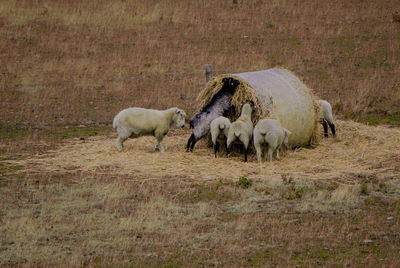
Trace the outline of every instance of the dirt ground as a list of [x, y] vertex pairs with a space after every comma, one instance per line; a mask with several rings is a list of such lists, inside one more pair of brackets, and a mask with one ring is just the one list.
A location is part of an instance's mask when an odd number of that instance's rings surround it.
[[166, 267], [227, 265], [231, 266], [298, 265], [362, 265], [367, 263], [393, 265], [399, 264], [399, 248], [398, 235], [400, 204], [400, 129], [381, 126], [372, 127], [350, 121], [337, 121], [338, 137], [322, 139], [317, 148], [300, 148], [285, 153], [278, 162], [258, 164], [253, 154], [245, 164], [242, 155], [235, 153], [226, 159], [222, 150], [216, 159], [204, 141], [197, 144], [193, 153], [184, 152], [189, 130], [172, 130], [164, 140], [165, 153], [154, 152], [155, 140], [152, 136], [126, 141], [123, 152], [117, 152], [114, 144], [116, 133], [68, 140], [55, 150], [31, 155], [22, 159], [7, 159], [0, 161], [2, 169], [1, 238], [0, 265], [48, 265], [67, 264], [77, 266], [117, 265]]

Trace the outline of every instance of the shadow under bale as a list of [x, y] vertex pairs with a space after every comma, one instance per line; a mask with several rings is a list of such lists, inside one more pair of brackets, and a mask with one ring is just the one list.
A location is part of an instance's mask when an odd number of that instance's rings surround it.
[[[187, 147], [187, 151], [192, 151], [195, 143], [209, 132], [210, 126], [210, 122], [218, 116], [223, 115], [229, 118], [233, 122], [239, 117], [242, 106], [246, 103], [254, 103], [254, 110], [252, 116], [252, 121], [254, 125], [261, 119], [266, 118], [270, 118], [279, 120], [284, 128], [288, 129], [292, 134], [289, 139], [289, 147], [298, 147], [318, 144], [318, 136], [319, 106], [310, 89], [296, 76], [288, 70], [279, 68], [274, 68], [262, 71], [222, 75], [214, 77], [199, 94], [196, 101], [200, 104], [201, 110], [191, 120], [191, 126], [192, 134], [188, 141]], [[231, 87], [225, 83], [228, 81], [235, 81], [234, 88], [227, 89]], [[208, 115], [212, 111], [216, 111], [212, 116]]]

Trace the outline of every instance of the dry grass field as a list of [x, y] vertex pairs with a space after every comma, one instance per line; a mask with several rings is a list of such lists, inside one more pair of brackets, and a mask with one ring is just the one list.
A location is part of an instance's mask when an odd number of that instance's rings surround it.
[[[269, 0], [163, 1], [107, 0], [94, 1], [4, 0], [0, 2], [0, 191], [0, 267], [88, 266], [93, 267], [303, 267], [400, 267], [400, 36], [399, 2], [394, 0], [306, 1]], [[212, 63], [216, 74], [254, 71], [281, 66], [294, 72], [319, 96], [332, 104], [336, 118], [338, 137], [324, 139], [314, 148], [300, 148], [287, 152], [281, 160], [259, 165], [252, 154], [247, 164], [242, 161], [243, 156], [234, 153], [227, 159], [222, 153], [216, 158], [204, 142], [197, 143], [193, 153], [186, 153], [184, 149], [190, 129], [172, 129], [165, 139], [166, 154], [154, 152], [155, 138], [147, 137], [127, 141], [123, 152], [118, 153], [114, 146], [116, 135], [111, 129], [111, 120], [118, 111], [129, 106], [163, 109], [172, 106], [183, 108], [190, 118], [199, 107], [194, 98], [205, 85], [204, 66]]]

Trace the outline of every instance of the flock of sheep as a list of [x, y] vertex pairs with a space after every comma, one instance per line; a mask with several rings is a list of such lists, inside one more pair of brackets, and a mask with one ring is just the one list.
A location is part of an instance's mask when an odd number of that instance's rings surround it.
[[[210, 103], [218, 103], [218, 105], [207, 105], [189, 121], [192, 132], [187, 145], [187, 151], [193, 151], [194, 144], [201, 138], [210, 132], [212, 141], [214, 145], [214, 150], [215, 158], [221, 142], [225, 145], [226, 155], [229, 156], [229, 149], [232, 143], [239, 143], [244, 154], [244, 160], [246, 163], [250, 141], [253, 139], [254, 146], [256, 150], [257, 160], [261, 163], [263, 150], [265, 159], [271, 162], [274, 154], [276, 159], [279, 159], [279, 151], [283, 144], [289, 150], [288, 139], [291, 133], [288, 129], [283, 128], [279, 120], [271, 119], [260, 119], [254, 128], [251, 118], [253, 110], [252, 103], [245, 103], [242, 107], [240, 117], [235, 121], [231, 123], [230, 120], [222, 115], [224, 111], [230, 104], [230, 100], [239, 82], [232, 78], [225, 78], [221, 95], [217, 95]], [[118, 133], [116, 144], [118, 151], [122, 150], [124, 141], [130, 138], [136, 138], [142, 136], [151, 135], [156, 137], [157, 141], [155, 149], [164, 152], [162, 141], [164, 137], [173, 125], [183, 128], [185, 124], [186, 113], [182, 110], [175, 107], [163, 111], [151, 109], [137, 108], [130, 108], [123, 110], [116, 115], [113, 121], [113, 127]], [[331, 129], [333, 137], [335, 134], [335, 126], [333, 120], [331, 105], [327, 101], [319, 100], [320, 110], [319, 118], [324, 128], [324, 136], [328, 138], [328, 124]]]

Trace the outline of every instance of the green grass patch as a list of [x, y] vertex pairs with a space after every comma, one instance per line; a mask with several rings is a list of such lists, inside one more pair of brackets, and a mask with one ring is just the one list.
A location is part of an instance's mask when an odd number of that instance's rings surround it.
[[252, 184], [252, 180], [247, 178], [248, 177], [240, 177], [236, 184], [239, 187], [244, 188], [242, 189], [249, 188]]
[[369, 125], [375, 125], [386, 124], [394, 126], [400, 126], [400, 115], [387, 116], [371, 115], [369, 116], [368, 116], [361, 118], [361, 121]]
[[13, 129], [0, 122], [0, 140], [4, 140], [17, 139], [25, 137], [29, 134], [29, 130], [25, 129]]
[[368, 189], [367, 184], [362, 184], [360, 189], [360, 193], [364, 195], [367, 195], [368, 193]]
[[62, 139], [67, 139], [79, 137], [87, 137], [94, 136], [98, 134], [98, 130], [91, 128], [69, 128], [67, 129], [61, 130], [60, 135]]
[[221, 203], [226, 202], [231, 199], [232, 199], [232, 196], [230, 192], [226, 190], [226, 189], [222, 183], [219, 182], [212, 184], [195, 184], [191, 187], [195, 188], [195, 192], [190, 196], [186, 194], [182, 196], [179, 197], [180, 201], [185, 202], [189, 200], [194, 201], [202, 201], [206, 200], [209, 201], [213, 201], [213, 200]]

